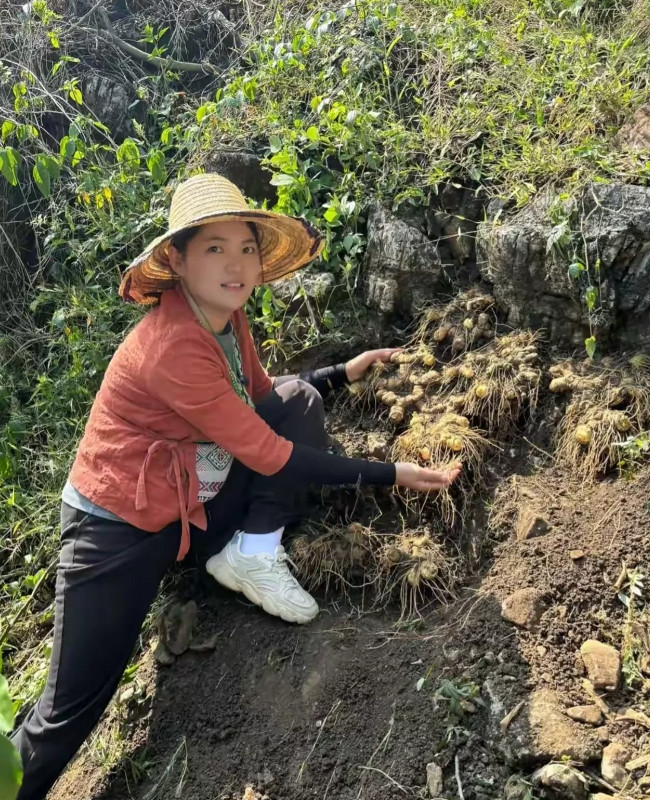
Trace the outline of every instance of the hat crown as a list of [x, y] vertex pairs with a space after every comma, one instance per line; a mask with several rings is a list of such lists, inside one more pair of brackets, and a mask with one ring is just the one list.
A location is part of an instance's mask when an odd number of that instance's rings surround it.
[[223, 176], [209, 173], [194, 176], [180, 183], [176, 189], [172, 198], [169, 215], [169, 230], [178, 230], [191, 225], [202, 218], [232, 212], [248, 211], [249, 207], [245, 198], [237, 186]]

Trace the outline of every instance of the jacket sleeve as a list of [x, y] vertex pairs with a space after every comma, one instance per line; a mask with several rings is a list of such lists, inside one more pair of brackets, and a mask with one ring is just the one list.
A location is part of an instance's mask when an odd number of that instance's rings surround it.
[[273, 383], [267, 372], [261, 363], [251, 334], [245, 313], [242, 310], [239, 317], [239, 341], [241, 349], [250, 373], [250, 382], [249, 391], [253, 402], [257, 403], [273, 389]]
[[206, 440], [219, 444], [250, 469], [265, 475], [275, 474], [287, 463], [292, 451], [292, 443], [276, 434], [234, 390], [215, 353], [192, 337], [175, 341], [173, 348], [161, 353], [151, 362], [145, 376], [148, 391], [156, 398], [177, 413], [205, 436]]

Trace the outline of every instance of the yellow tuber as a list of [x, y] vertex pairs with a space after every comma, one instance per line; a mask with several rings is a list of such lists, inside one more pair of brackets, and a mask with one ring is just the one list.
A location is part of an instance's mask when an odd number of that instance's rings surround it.
[[368, 386], [366, 381], [360, 380], [362, 381], [356, 381], [349, 385], [348, 389], [350, 394], [354, 397], [360, 398], [367, 390]]
[[562, 393], [570, 391], [570, 388], [566, 378], [562, 376], [563, 377], [557, 377], [552, 380], [549, 386], [550, 391], [554, 393]]
[[464, 365], [459, 368], [460, 376], [466, 379], [473, 379], [475, 376], [475, 371], [472, 367], [467, 365]]
[[475, 325], [474, 320], [470, 317], [463, 319], [463, 327], [467, 330], [471, 330], [473, 329]]
[[622, 413], [618, 413], [616, 416], [615, 425], [617, 431], [623, 433], [630, 431], [631, 427], [631, 423], [629, 419], [626, 415]]
[[458, 368], [453, 366], [448, 366], [443, 371], [443, 380], [448, 383], [455, 381], [458, 377], [459, 372]]
[[431, 452], [429, 448], [427, 447], [422, 447], [419, 451], [419, 455], [422, 460], [426, 461], [430, 461], [431, 459]]
[[455, 452], [460, 452], [463, 448], [463, 443], [462, 439], [458, 436], [451, 436], [444, 439], [444, 444], [450, 449]]
[[404, 410], [403, 406], [399, 405], [394, 405], [391, 409], [389, 415], [389, 420], [395, 424], [403, 423], [404, 415]]
[[417, 358], [415, 354], [400, 351], [392, 354], [390, 358], [391, 363], [396, 364], [410, 364], [414, 362]]
[[488, 397], [489, 393], [489, 387], [485, 384], [479, 384], [474, 387], [474, 392], [477, 398], [484, 399]]
[[451, 328], [448, 326], [440, 326], [435, 330], [433, 334], [433, 338], [435, 342], [440, 342], [444, 341], [447, 337]]
[[592, 438], [592, 432], [591, 428], [587, 425], [580, 425], [576, 428], [574, 436], [577, 442], [583, 445], [590, 445]]

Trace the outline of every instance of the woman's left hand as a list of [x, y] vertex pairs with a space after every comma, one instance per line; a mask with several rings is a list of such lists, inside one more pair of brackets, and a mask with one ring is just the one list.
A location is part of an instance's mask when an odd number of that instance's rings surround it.
[[361, 379], [372, 364], [378, 361], [383, 362], [388, 362], [394, 353], [400, 352], [401, 348], [384, 348], [375, 350], [367, 351], [357, 356], [346, 363], [345, 367], [348, 380], [353, 382]]

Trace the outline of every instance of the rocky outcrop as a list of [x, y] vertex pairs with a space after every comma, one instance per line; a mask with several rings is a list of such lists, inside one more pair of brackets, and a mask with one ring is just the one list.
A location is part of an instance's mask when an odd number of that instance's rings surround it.
[[377, 203], [371, 207], [368, 218], [368, 240], [362, 280], [362, 298], [368, 306], [384, 315], [396, 314], [411, 317], [422, 307], [432, 302], [436, 294], [445, 288], [446, 282], [438, 247], [434, 242], [429, 239], [413, 221], [399, 218]]
[[[543, 195], [514, 216], [501, 218], [495, 203], [488, 207], [488, 221], [479, 225], [477, 236], [477, 259], [483, 275], [494, 286], [494, 294], [514, 327], [544, 328], [550, 340], [568, 346], [580, 345], [592, 331], [601, 342], [609, 338], [622, 347], [642, 347], [650, 344], [650, 188], [613, 184], [587, 186], [573, 210], [562, 210], [550, 193]], [[586, 302], [588, 289], [594, 307], [589, 313]]]

